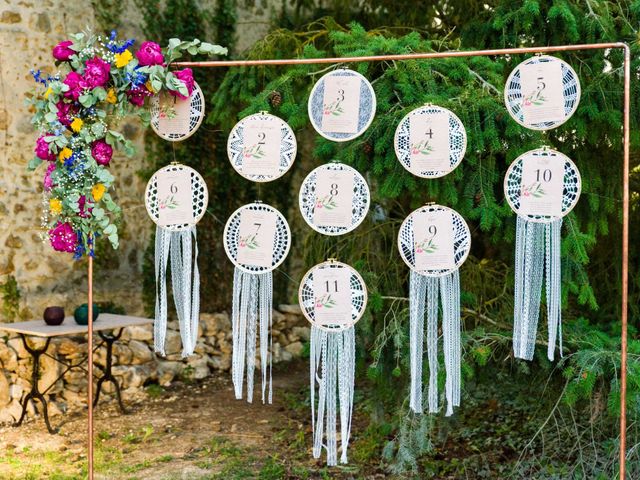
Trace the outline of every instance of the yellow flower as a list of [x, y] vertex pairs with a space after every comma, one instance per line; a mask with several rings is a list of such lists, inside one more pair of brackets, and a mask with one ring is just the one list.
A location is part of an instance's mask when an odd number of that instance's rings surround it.
[[100, 183], [93, 185], [92, 192], [92, 194], [93, 198], [96, 202], [101, 200], [104, 194], [106, 189], [104, 185]]
[[114, 89], [112, 88], [110, 88], [107, 93], [106, 102], [107, 102], [111, 104], [115, 104], [117, 101], [117, 97]]
[[52, 92], [52, 88], [50, 87], [45, 91], [44, 96], [45, 97], [43, 98], [48, 99], [48, 97]]
[[79, 118], [75, 117], [71, 123], [71, 127], [73, 131], [77, 133], [78, 131], [79, 133], [82, 128], [83, 124], [83, 121]]
[[153, 93], [157, 93], [156, 92], [152, 85], [150, 80], [148, 80], [145, 84], [145, 86], [149, 92]]
[[133, 57], [130, 51], [128, 50], [123, 51], [125, 52], [115, 54], [115, 64], [117, 68], [122, 68], [126, 66], [132, 59]]
[[73, 151], [67, 147], [65, 147], [60, 151], [59, 156], [59, 160], [62, 162], [70, 157], [73, 153]]
[[50, 212], [53, 215], [59, 215], [62, 211], [62, 203], [59, 199], [55, 198], [51, 198], [49, 202]]

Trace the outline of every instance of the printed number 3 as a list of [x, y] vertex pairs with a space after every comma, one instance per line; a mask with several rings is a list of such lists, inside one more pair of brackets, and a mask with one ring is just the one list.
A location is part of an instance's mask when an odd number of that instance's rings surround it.
[[344, 101], [345, 97], [344, 93], [346, 92], [342, 89], [339, 89], [338, 92], [338, 98], [336, 98], [340, 101]]

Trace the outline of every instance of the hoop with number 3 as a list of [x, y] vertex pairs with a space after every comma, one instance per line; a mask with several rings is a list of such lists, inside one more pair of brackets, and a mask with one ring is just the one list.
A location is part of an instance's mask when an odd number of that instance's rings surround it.
[[187, 229], [199, 222], [205, 214], [208, 203], [208, 192], [206, 184], [203, 178], [197, 171], [190, 167], [179, 164], [172, 164], [160, 169], [152, 175], [147, 184], [145, 192], [145, 205], [149, 216], [155, 224], [159, 224], [159, 206], [157, 177], [159, 173], [164, 172], [188, 171], [190, 173], [193, 214], [193, 221], [189, 223], [168, 225], [161, 226], [169, 231], [178, 231]]
[[[329, 260], [316, 265], [306, 272], [301, 281], [298, 294], [299, 302], [302, 312], [309, 322], [319, 328], [328, 331], [341, 331], [354, 326], [363, 315], [366, 308], [368, 297], [366, 285], [360, 274], [352, 267], [344, 263], [333, 260]], [[350, 271], [349, 280], [351, 290], [350, 295], [352, 308], [350, 321], [339, 324], [325, 325], [316, 321], [315, 316], [316, 299], [313, 278], [314, 272], [322, 268], [346, 268]]]

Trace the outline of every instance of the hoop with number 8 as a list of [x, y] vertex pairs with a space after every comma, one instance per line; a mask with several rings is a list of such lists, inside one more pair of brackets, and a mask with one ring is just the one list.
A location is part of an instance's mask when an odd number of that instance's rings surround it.
[[[396, 156], [405, 169], [417, 176], [424, 178], [436, 178], [444, 176], [453, 171], [461, 162], [465, 154], [467, 143], [466, 131], [460, 119], [452, 112], [446, 108], [433, 105], [427, 105], [417, 108], [408, 113], [399, 123], [394, 136], [394, 145]], [[432, 115], [437, 113], [444, 113], [448, 115], [449, 133], [449, 152], [450, 164], [448, 170], [430, 170], [422, 171], [418, 173], [411, 169], [410, 127], [411, 117], [418, 115], [423, 116]]]
[[[452, 273], [462, 265], [467, 258], [470, 250], [471, 236], [469, 228], [463, 217], [456, 211], [448, 207], [433, 204], [421, 207], [415, 210], [405, 218], [400, 228], [397, 243], [400, 254], [403, 260], [411, 270], [422, 275], [432, 277], [439, 277]], [[450, 269], [426, 270], [418, 270], [415, 266], [415, 246], [413, 230], [413, 215], [419, 212], [433, 212], [436, 211], [450, 211], [452, 215], [453, 225], [454, 259], [456, 268]]]
[[[223, 243], [226, 254], [232, 263], [238, 268], [248, 273], [258, 274], [265, 273], [275, 270], [287, 257], [291, 244], [291, 232], [288, 224], [284, 216], [276, 209], [269, 205], [258, 202], [254, 202], [243, 206], [237, 209], [229, 218], [225, 226], [223, 236]], [[270, 267], [263, 267], [259, 266], [243, 264], [237, 261], [239, 240], [241, 213], [244, 209], [259, 211], [266, 211], [273, 212], [276, 216], [276, 230], [274, 244], [274, 250], [272, 258], [272, 263]]]
[[189, 130], [187, 134], [171, 132], [162, 132], [159, 127], [160, 103], [160, 96], [156, 95], [152, 97], [150, 109], [151, 117], [151, 126], [153, 130], [157, 135], [166, 140], [175, 142], [185, 140], [195, 133], [200, 126], [203, 120], [205, 112], [205, 103], [203, 93], [198, 84], [194, 82], [194, 88], [190, 97]]
[[[323, 330], [335, 332], [344, 330], [355, 325], [364, 313], [366, 308], [368, 297], [366, 285], [360, 274], [352, 267], [346, 264], [334, 260], [330, 260], [316, 265], [306, 272], [301, 281], [298, 294], [299, 302], [303, 314], [311, 324]], [[315, 294], [313, 278], [314, 272], [322, 268], [346, 268], [350, 270], [350, 274], [351, 302], [352, 306], [351, 313], [351, 321], [338, 325], [324, 325], [315, 321]]]
[[529, 221], [541, 223], [549, 223], [558, 218], [551, 216], [520, 214], [518, 210], [520, 206], [520, 198], [522, 187], [521, 183], [523, 164], [523, 158], [530, 156], [548, 156], [557, 157], [559, 161], [564, 161], [563, 195], [562, 198], [562, 211], [561, 218], [568, 214], [575, 206], [579, 199], [581, 191], [581, 177], [578, 169], [572, 160], [565, 155], [558, 151], [546, 148], [541, 148], [526, 152], [515, 159], [509, 167], [506, 173], [504, 181], [504, 191], [506, 199], [509, 205], [514, 212], [523, 218]]
[[[297, 151], [297, 142], [293, 131], [289, 125], [282, 119], [274, 115], [264, 112], [260, 112], [244, 118], [237, 123], [232, 129], [227, 142], [227, 154], [232, 166], [240, 175], [249, 180], [257, 182], [269, 182], [277, 179], [284, 175], [291, 167], [296, 157]], [[247, 174], [242, 171], [244, 156], [244, 128], [247, 123], [257, 118], [271, 122], [280, 127], [281, 143], [280, 156], [278, 170], [278, 174], [273, 176], [255, 175]]]
[[[359, 172], [350, 166], [336, 162], [319, 166], [307, 175], [302, 184], [299, 194], [299, 207], [303, 218], [308, 225], [314, 230], [325, 235], [334, 236], [341, 235], [350, 232], [359, 226], [366, 216], [369, 210], [370, 202], [370, 194], [368, 186], [365, 180]], [[318, 226], [314, 224], [314, 210], [316, 202], [316, 178], [319, 171], [324, 169], [331, 170], [344, 170], [353, 172], [354, 186], [352, 205], [352, 216], [350, 227], [334, 226]]]
[[203, 178], [197, 171], [190, 167], [179, 164], [172, 164], [160, 169], [152, 175], [147, 184], [145, 192], [145, 204], [148, 214], [154, 223], [158, 224], [159, 214], [158, 199], [157, 176], [160, 172], [169, 171], [180, 171], [185, 170], [190, 172], [192, 197], [193, 215], [194, 221], [189, 223], [164, 226], [161, 227], [171, 231], [177, 231], [184, 230], [198, 223], [205, 214], [208, 203], [208, 192], [206, 184]]
[[[508, 112], [515, 121], [524, 127], [535, 130], [548, 130], [559, 126], [567, 121], [577, 109], [580, 100], [581, 90], [579, 79], [576, 73], [571, 66], [562, 60], [556, 57], [545, 55], [538, 55], [530, 58], [522, 62], [512, 70], [506, 82], [504, 93], [504, 99]], [[522, 110], [522, 105], [524, 98], [521, 87], [520, 77], [521, 73], [520, 68], [524, 65], [535, 64], [543, 62], [561, 62], [565, 118], [561, 121], [553, 121], [534, 124], [528, 124], [524, 122], [524, 114]]]

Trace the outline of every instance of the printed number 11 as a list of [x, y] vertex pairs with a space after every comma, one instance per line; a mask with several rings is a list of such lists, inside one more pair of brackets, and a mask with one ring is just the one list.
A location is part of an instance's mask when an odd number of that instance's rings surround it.
[[[338, 281], [336, 280], [332, 283], [334, 283], [334, 292], [338, 293]], [[330, 291], [330, 282], [328, 281], [325, 282], [326, 286], [326, 290], [328, 294]]]

